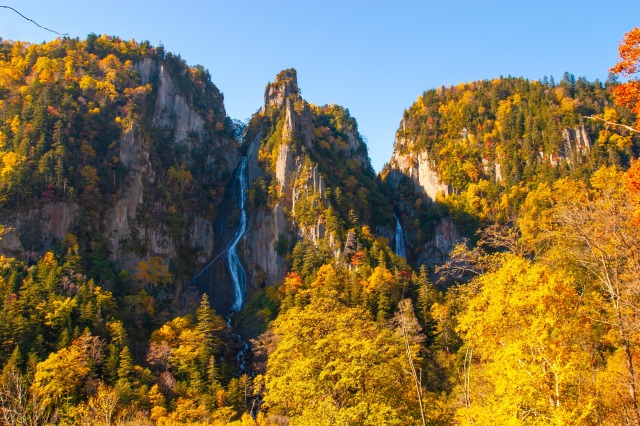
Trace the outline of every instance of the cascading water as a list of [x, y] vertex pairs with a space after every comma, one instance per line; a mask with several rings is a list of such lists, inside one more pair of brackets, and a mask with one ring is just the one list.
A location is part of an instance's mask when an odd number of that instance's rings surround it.
[[406, 254], [404, 242], [404, 238], [403, 229], [401, 224], [398, 218], [394, 212], [394, 217], [396, 221], [395, 247], [395, 254], [401, 257], [406, 258]]
[[239, 369], [239, 373], [242, 374], [246, 371], [246, 355], [249, 349], [249, 344], [243, 339], [241, 335], [232, 331], [233, 330], [232, 321], [233, 317], [233, 313], [227, 317], [227, 325], [230, 332], [232, 336], [236, 339], [242, 344], [242, 348], [238, 350], [238, 352], [236, 355], [236, 361], [238, 365]]
[[233, 239], [227, 247], [226, 254], [226, 262], [233, 282], [234, 302], [230, 310], [237, 311], [241, 309], [244, 303], [244, 296], [246, 285], [246, 273], [240, 261], [237, 251], [237, 244], [245, 232], [247, 224], [247, 215], [244, 207], [247, 195], [247, 157], [243, 157], [236, 177], [239, 187], [239, 192], [237, 195], [237, 204], [241, 211], [240, 223]]
[[192, 284], [196, 284], [201, 277], [206, 277], [206, 273], [211, 266], [215, 264], [217, 260], [224, 256], [233, 284], [233, 289], [234, 301], [230, 309], [231, 312], [240, 310], [244, 303], [244, 295], [246, 287], [246, 273], [240, 261], [237, 251], [237, 245], [240, 239], [246, 231], [247, 221], [247, 215], [244, 207], [247, 195], [247, 157], [243, 157], [240, 164], [233, 186], [233, 190], [239, 190], [235, 195], [235, 199], [241, 213], [240, 221], [232, 239], [220, 253], [216, 256], [193, 277], [191, 281]]
[[232, 322], [233, 314], [241, 309], [244, 303], [246, 284], [246, 272], [239, 258], [237, 250], [237, 244], [245, 232], [247, 224], [247, 215], [244, 207], [247, 196], [247, 157], [243, 157], [236, 177], [239, 191], [236, 200], [241, 212], [240, 222], [233, 239], [227, 247], [225, 257], [228, 269], [233, 282], [234, 302], [230, 309], [231, 313], [229, 314], [227, 324], [232, 336], [240, 341], [242, 348], [237, 352], [236, 359], [241, 374], [245, 372], [246, 354], [249, 348], [248, 343], [239, 334], [232, 331]]
[[220, 253], [216, 256], [203, 268], [194, 277], [191, 282], [195, 284], [201, 276], [206, 277], [207, 270], [219, 259], [223, 256], [231, 278], [233, 287], [233, 304], [229, 309], [229, 313], [227, 317], [227, 323], [229, 332], [233, 339], [239, 342], [241, 345], [236, 356], [236, 360], [241, 374], [245, 373], [246, 367], [246, 355], [249, 349], [249, 344], [243, 339], [241, 335], [233, 331], [232, 321], [235, 313], [241, 309], [244, 303], [247, 278], [246, 272], [240, 260], [237, 250], [237, 244], [246, 231], [247, 223], [247, 214], [245, 208], [245, 204], [247, 197], [247, 165], [248, 161], [247, 157], [243, 157], [236, 174], [232, 189], [234, 193], [236, 203], [240, 210], [240, 221], [232, 239]]

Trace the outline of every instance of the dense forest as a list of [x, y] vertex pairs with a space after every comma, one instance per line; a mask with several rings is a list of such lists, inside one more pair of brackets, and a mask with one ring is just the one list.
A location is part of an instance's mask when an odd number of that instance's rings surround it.
[[[625, 34], [610, 79], [604, 83], [565, 74], [561, 82], [505, 77], [427, 90], [406, 110], [396, 136], [394, 159], [376, 176], [355, 120], [343, 106], [310, 104], [301, 98], [293, 70], [284, 70], [267, 86], [264, 105], [245, 126], [231, 121], [208, 71], [148, 43], [91, 34], [84, 40], [62, 38], [43, 44], [0, 42], [0, 423], [11, 425], [386, 425], [513, 424], [640, 425], [640, 328], [640, 129], [640, 80], [640, 28]], [[225, 318], [212, 309], [213, 301], [193, 284], [192, 277], [217, 254], [225, 239], [221, 220], [239, 215], [226, 204], [240, 157], [248, 157], [247, 234], [238, 246], [250, 280], [245, 307]], [[428, 157], [428, 167], [446, 189], [431, 200], [400, 164]], [[446, 220], [460, 236], [442, 259], [427, 262], [425, 255]], [[251, 239], [266, 241], [266, 254], [252, 246]], [[409, 248], [405, 259], [393, 243]], [[259, 230], [275, 228], [267, 239]]]
[[[607, 83], [593, 82], [566, 73], [559, 84], [548, 78], [538, 81], [530, 81], [520, 78], [504, 77], [427, 91], [406, 111], [397, 134], [393, 161], [382, 171], [383, 178], [389, 181], [392, 190], [387, 196], [394, 199], [412, 237], [412, 246], [418, 248], [433, 237], [433, 221], [442, 216], [451, 217], [460, 229], [471, 237], [479, 229], [498, 223], [508, 225], [515, 221], [527, 194], [541, 186], [551, 185], [559, 179], [568, 177], [584, 181], [598, 168], [609, 165], [625, 170], [640, 152], [640, 140], [636, 133], [610, 123], [633, 123], [634, 117], [628, 108], [614, 104], [612, 93], [618, 85], [613, 74]], [[425, 155], [441, 182], [449, 188], [447, 196], [437, 200], [438, 209], [421, 209], [423, 200], [412, 181], [405, 176], [398, 180], [393, 174], [398, 162], [417, 153]]]

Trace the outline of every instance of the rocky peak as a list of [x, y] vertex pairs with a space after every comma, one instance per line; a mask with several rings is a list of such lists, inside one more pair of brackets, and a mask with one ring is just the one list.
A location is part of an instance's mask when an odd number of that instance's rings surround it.
[[435, 167], [426, 150], [418, 152], [409, 152], [405, 149], [405, 153], [401, 153], [408, 143], [404, 138], [397, 138], [395, 144], [395, 148], [390, 162], [391, 172], [390, 176], [392, 179], [393, 185], [397, 185], [403, 175], [411, 178], [419, 191], [426, 196], [428, 200], [435, 202], [437, 197], [437, 193], [442, 192], [445, 196], [451, 192], [449, 185], [441, 181], [440, 177]]
[[295, 137], [300, 137], [307, 147], [311, 147], [313, 140], [313, 124], [309, 105], [301, 98], [297, 81], [297, 71], [292, 68], [281, 71], [276, 77], [274, 82], [267, 84], [265, 91], [265, 105], [263, 111], [273, 106], [279, 109], [283, 109], [285, 116], [285, 124], [283, 130], [283, 142], [288, 143]]
[[275, 81], [267, 85], [265, 89], [264, 102], [265, 100], [265, 109], [271, 106], [275, 106], [279, 108], [283, 105], [286, 99], [293, 96], [296, 101], [299, 97], [299, 90], [297, 80], [297, 73], [295, 69], [291, 68], [282, 71], [277, 75]]

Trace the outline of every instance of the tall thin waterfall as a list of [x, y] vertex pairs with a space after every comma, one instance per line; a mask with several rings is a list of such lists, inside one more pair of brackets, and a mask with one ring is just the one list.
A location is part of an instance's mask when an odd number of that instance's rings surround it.
[[406, 258], [406, 253], [404, 241], [404, 235], [402, 226], [398, 218], [394, 212], [394, 217], [396, 221], [395, 245], [395, 251], [396, 255]]
[[247, 227], [247, 214], [245, 208], [245, 204], [247, 197], [247, 188], [248, 184], [247, 169], [248, 160], [247, 157], [243, 157], [237, 170], [232, 186], [231, 190], [237, 206], [240, 210], [240, 219], [232, 239], [212, 260], [193, 277], [191, 283], [195, 284], [201, 276], [207, 278], [207, 272], [211, 266], [215, 264], [218, 259], [223, 258], [228, 269], [233, 285], [233, 303], [229, 310], [227, 317], [227, 324], [230, 335], [241, 344], [236, 355], [236, 359], [239, 369], [238, 376], [246, 372], [246, 356], [251, 346], [245, 341], [241, 335], [233, 330], [233, 315], [241, 309], [245, 301], [245, 294], [247, 279], [247, 275], [238, 255], [237, 248], [237, 244], [245, 232]]
[[244, 303], [246, 283], [247, 279], [246, 272], [240, 261], [237, 250], [237, 244], [245, 232], [247, 224], [247, 216], [245, 208], [245, 203], [247, 196], [247, 157], [243, 157], [236, 178], [239, 191], [236, 198], [237, 204], [241, 211], [241, 215], [240, 222], [233, 239], [227, 247], [225, 259], [233, 282], [234, 298], [234, 303], [231, 308], [231, 311], [237, 311], [241, 309]]

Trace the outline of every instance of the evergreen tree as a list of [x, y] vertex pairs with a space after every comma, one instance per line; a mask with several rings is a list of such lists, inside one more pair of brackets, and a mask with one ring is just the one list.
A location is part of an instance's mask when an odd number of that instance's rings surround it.
[[203, 337], [202, 343], [200, 351], [200, 356], [203, 362], [203, 366], [208, 361], [213, 353], [218, 350], [220, 343], [219, 339], [215, 336], [215, 332], [222, 328], [221, 319], [216, 315], [214, 310], [210, 306], [208, 296], [205, 292], [201, 298], [200, 304], [196, 312], [196, 317], [197, 321], [196, 325], [196, 329]]

